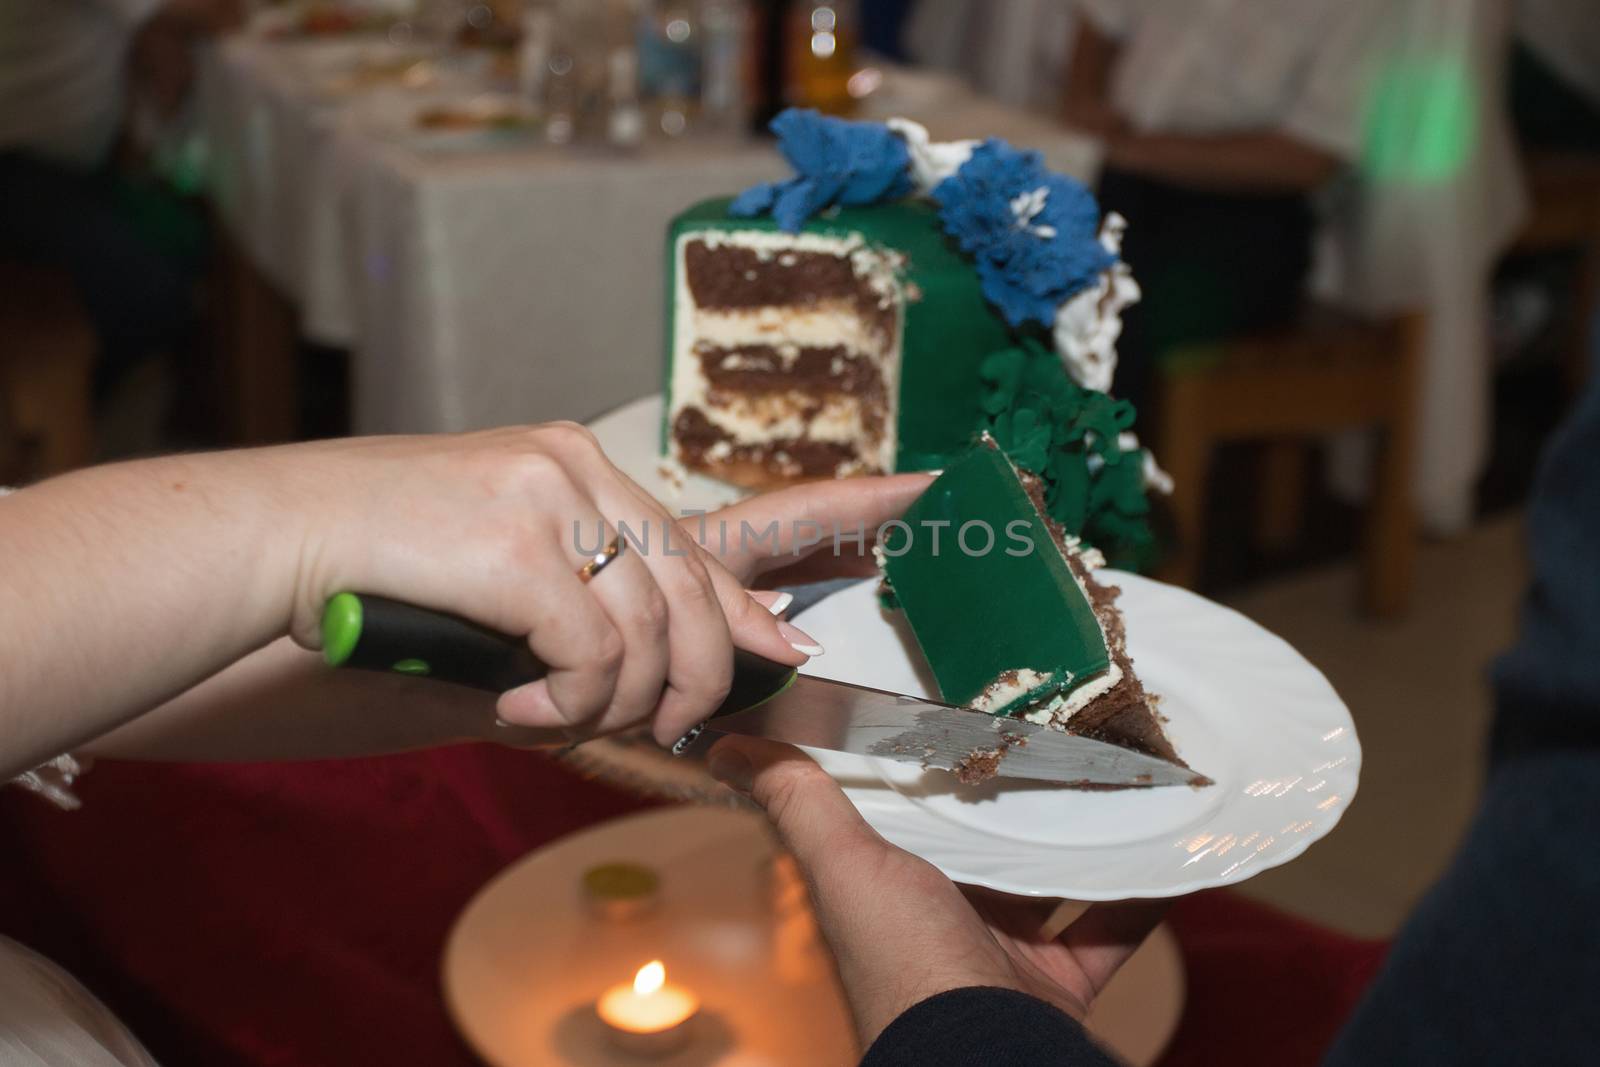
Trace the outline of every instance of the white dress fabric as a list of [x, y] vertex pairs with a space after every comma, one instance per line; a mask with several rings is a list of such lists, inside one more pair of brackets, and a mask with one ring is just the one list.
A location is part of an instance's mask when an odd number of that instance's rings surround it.
[[[0, 1067], [155, 1067], [155, 1061], [119, 1020], [97, 998], [58, 966], [17, 942], [0, 935]], [[22, 787], [69, 811], [81, 806], [71, 787], [84, 768], [72, 756], [63, 756], [2, 785]]]
[[101, 1002], [61, 968], [16, 942], [0, 936], [0, 1067], [156, 1067], [156, 1061]]

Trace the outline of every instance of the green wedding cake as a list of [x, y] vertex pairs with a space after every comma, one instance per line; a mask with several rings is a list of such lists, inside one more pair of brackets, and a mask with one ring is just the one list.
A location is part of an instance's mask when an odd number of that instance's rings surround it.
[[773, 124], [796, 176], [692, 207], [672, 222], [667, 239], [667, 374], [663, 445], [667, 464], [757, 490], [814, 479], [911, 470], [943, 471], [903, 519], [879, 539], [888, 602], [904, 612], [947, 701], [991, 714], [1020, 716], [1180, 762], [1126, 653], [1116, 589], [1091, 577], [1106, 560], [1136, 568], [1150, 555], [1147, 490], [1165, 478], [1131, 432], [1133, 409], [1109, 396], [1121, 310], [1139, 293], [1119, 255], [1122, 219], [1106, 218], [1081, 183], [1045, 170], [1038, 156], [996, 141], [935, 143], [914, 122], [857, 123], [791, 110]]

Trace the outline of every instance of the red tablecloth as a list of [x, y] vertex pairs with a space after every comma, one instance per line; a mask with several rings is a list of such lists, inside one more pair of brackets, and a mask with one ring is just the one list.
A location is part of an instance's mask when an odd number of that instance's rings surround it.
[[[70, 969], [126, 1019], [166, 1067], [321, 1067], [366, 1064], [472, 1067], [475, 1062], [444, 1014], [439, 989], [439, 958], [448, 927], [479, 886], [520, 855], [575, 829], [647, 806], [646, 802], [575, 775], [540, 755], [476, 746], [360, 761], [289, 765], [185, 767], [102, 763], [82, 782], [83, 811], [63, 814], [16, 790], [0, 790], [0, 931], [36, 948]], [[1182, 900], [1171, 918], [1186, 955], [1190, 990], [1186, 1012], [1166, 1065], [1315, 1063], [1381, 960], [1382, 946], [1339, 936], [1232, 895], [1213, 893]]]

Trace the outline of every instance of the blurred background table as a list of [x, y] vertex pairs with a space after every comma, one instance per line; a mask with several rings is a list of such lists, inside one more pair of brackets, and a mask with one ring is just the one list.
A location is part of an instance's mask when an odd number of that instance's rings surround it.
[[[335, 87], [363, 64], [397, 54], [384, 40], [288, 41], [247, 36], [221, 42], [205, 57], [200, 98], [212, 159], [218, 216], [231, 243], [283, 299], [308, 339], [351, 349], [355, 432], [429, 432], [594, 415], [660, 387], [664, 305], [663, 234], [670, 218], [699, 199], [785, 176], [787, 166], [766, 140], [707, 136], [649, 140], [635, 152], [553, 145], [506, 130], [442, 136], [417, 129], [414, 118], [426, 108], [469, 101], [486, 91], [487, 76], [464, 59], [441, 63], [422, 89]], [[936, 137], [997, 136], [1042, 151], [1052, 167], [1091, 180], [1099, 162], [1097, 143], [1049, 121], [977, 96], [954, 78], [884, 67], [881, 85], [863, 101], [862, 118], [904, 114], [928, 125]]]

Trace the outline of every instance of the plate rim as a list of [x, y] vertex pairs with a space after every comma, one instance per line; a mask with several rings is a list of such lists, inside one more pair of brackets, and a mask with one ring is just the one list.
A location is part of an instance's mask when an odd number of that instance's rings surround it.
[[[1096, 579], [1115, 583], [1128, 582], [1160, 588], [1163, 594], [1187, 598], [1203, 611], [1222, 613], [1243, 623], [1286, 650], [1327, 689], [1342, 718], [1351, 749], [1340, 769], [1349, 779], [1349, 786], [1341, 791], [1341, 802], [1309, 836], [1303, 834], [1281, 848], [1260, 855], [1262, 862], [1235, 867], [1231, 873], [1196, 877], [1155, 887], [1131, 889], [1077, 888], [1065, 893], [1060, 888], [1044, 888], [973, 871], [926, 856], [921, 856], [954, 881], [1021, 896], [1096, 902], [1142, 899], [1165, 899], [1189, 895], [1202, 890], [1237, 885], [1261, 873], [1289, 863], [1336, 829], [1358, 793], [1363, 754], [1358, 732], [1347, 704], [1322, 672], [1285, 639], [1235, 609], [1178, 586], [1133, 573], [1106, 568], [1095, 572]], [[867, 578], [834, 594], [841, 597], [876, 579]], [[796, 615], [796, 623], [829, 601], [831, 597]], [[1106, 844], [1094, 848], [1111, 849], [1124, 846]], [[863, 818], [872, 826], [871, 815], [862, 811]], [[888, 792], [899, 794], [884, 780]], [[879, 763], [871, 757], [854, 757]], [[1128, 846], [1149, 840], [1142, 838]]]

